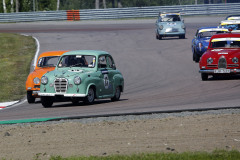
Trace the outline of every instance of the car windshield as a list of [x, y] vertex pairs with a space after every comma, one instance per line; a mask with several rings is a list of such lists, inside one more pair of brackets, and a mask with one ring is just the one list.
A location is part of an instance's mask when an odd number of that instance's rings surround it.
[[40, 67], [55, 67], [56, 66], [60, 56], [51, 56], [47, 57], [43, 57], [39, 59], [37, 66]]
[[240, 24], [228, 24], [226, 25], [222, 25], [222, 27], [229, 29], [236, 30], [240, 29]]
[[95, 67], [96, 59], [96, 57], [91, 55], [66, 55], [62, 56], [58, 64], [59, 69], [60, 68], [67, 67], [82, 67], [91, 68]]
[[164, 22], [170, 22], [181, 21], [180, 16], [178, 15], [161, 15], [161, 21]]
[[200, 32], [199, 35], [200, 38], [211, 37], [216, 34], [223, 33], [225, 32], [221, 31], [207, 31], [205, 32]]
[[240, 38], [215, 38], [217, 39], [212, 39], [211, 44], [212, 48], [240, 48]]

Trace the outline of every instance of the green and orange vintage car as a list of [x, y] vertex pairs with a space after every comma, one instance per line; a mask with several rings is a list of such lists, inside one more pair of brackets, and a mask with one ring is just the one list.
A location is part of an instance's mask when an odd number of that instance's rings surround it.
[[78, 103], [79, 101], [83, 101], [88, 104], [92, 104], [95, 99], [100, 99], [111, 98], [112, 102], [120, 99], [121, 92], [123, 92], [124, 86], [124, 79], [120, 71], [116, 69], [116, 66], [112, 57], [110, 54], [104, 51], [86, 50], [79, 50], [77, 51], [71, 51], [63, 54], [60, 58], [55, 70], [47, 73], [41, 78], [41, 83], [40, 90], [41, 102], [44, 107], [51, 107], [54, 101], [63, 100], [70, 100], [74, 103]]
[[46, 72], [54, 70], [60, 56], [67, 51], [49, 51], [47, 52], [41, 53], [39, 57], [38, 58], [37, 63], [35, 67], [34, 71], [29, 74], [27, 79], [26, 82], [27, 99], [29, 103], [33, 103], [35, 102], [35, 98], [39, 98], [38, 92], [39, 94], [40, 90], [40, 85], [41, 81], [40, 80], [41, 78]]

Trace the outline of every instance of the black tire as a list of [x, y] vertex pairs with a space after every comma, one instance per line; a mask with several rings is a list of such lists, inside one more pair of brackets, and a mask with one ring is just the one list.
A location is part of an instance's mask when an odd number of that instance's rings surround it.
[[32, 95], [32, 91], [27, 91], [27, 100], [29, 104], [31, 103], [35, 103], [35, 97]]
[[209, 80], [208, 79], [208, 74], [205, 73], [201, 73], [202, 82], [203, 81]]
[[43, 107], [47, 108], [52, 106], [53, 102], [53, 97], [47, 96], [41, 96], [41, 102], [43, 106]]
[[158, 37], [159, 40], [162, 40], [162, 36], [160, 34]]
[[118, 101], [120, 99], [121, 93], [120, 87], [118, 87], [120, 86], [116, 87], [115, 91], [114, 96], [115, 97], [111, 98], [111, 101]]
[[199, 63], [200, 59], [200, 58], [197, 54], [196, 57], [195, 62], [198, 63]]
[[93, 104], [95, 99], [95, 92], [93, 88], [94, 87], [90, 87], [88, 91], [88, 95], [84, 98], [84, 103], [87, 104]]
[[200, 57], [199, 56], [194, 49], [194, 53], [195, 61], [197, 64], [200, 60]]

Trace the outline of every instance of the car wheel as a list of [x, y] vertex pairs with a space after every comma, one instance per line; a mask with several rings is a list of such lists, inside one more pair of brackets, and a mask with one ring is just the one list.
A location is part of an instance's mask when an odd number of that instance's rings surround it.
[[179, 39], [185, 39], [185, 35], [181, 35], [180, 34]]
[[95, 97], [95, 92], [93, 88], [91, 86], [88, 91], [88, 93], [86, 97], [84, 99], [84, 103], [89, 104], [93, 104]]
[[200, 57], [197, 55], [196, 54], [195, 62], [198, 63], [200, 61]]
[[47, 108], [52, 106], [53, 102], [53, 97], [45, 96], [41, 96], [41, 102], [43, 106], [43, 107]]
[[120, 86], [116, 87], [115, 93], [113, 98], [110, 99], [113, 101], [118, 101], [120, 99], [121, 93], [120, 87], [118, 87]]
[[160, 34], [158, 37], [159, 40], [162, 40], [162, 36]]
[[193, 57], [193, 61], [196, 61], [196, 55], [194, 50]]
[[32, 96], [32, 91], [27, 91], [27, 99], [28, 103], [34, 103], [35, 102], [35, 98], [36, 97]]
[[208, 79], [208, 74], [205, 73], [201, 73], [202, 82], [203, 81], [209, 80]]

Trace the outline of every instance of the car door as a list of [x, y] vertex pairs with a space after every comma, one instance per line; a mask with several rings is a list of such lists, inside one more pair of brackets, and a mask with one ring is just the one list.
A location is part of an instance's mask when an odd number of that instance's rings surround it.
[[197, 43], [198, 39], [198, 34], [199, 30], [198, 29], [195, 35], [193, 40], [192, 41], [192, 50], [193, 54], [195, 49], [196, 51], [196, 45], [198, 42]]
[[114, 91], [114, 77], [116, 74], [116, 68], [113, 58], [109, 55], [105, 58], [107, 58], [107, 68], [108, 72], [109, 84], [109, 93], [111, 94], [115, 94], [113, 93]]
[[100, 93], [101, 95], [99, 96], [107, 96], [111, 94], [112, 92], [112, 86], [110, 81], [109, 72], [109, 68], [107, 62], [107, 55], [101, 55], [100, 57], [99, 55], [98, 64], [98, 72], [100, 72], [100, 78], [101, 80], [99, 88], [100, 88]]

